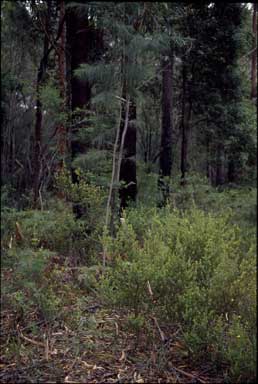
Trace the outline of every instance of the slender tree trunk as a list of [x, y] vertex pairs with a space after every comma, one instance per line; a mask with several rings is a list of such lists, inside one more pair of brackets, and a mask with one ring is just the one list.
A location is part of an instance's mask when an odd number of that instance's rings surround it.
[[[119, 160], [117, 157], [117, 153], [119, 141], [120, 129], [121, 123], [122, 105], [120, 105], [120, 108], [118, 124], [114, 146], [112, 164], [112, 172], [110, 185], [109, 192], [106, 209], [106, 215], [105, 224], [108, 229], [109, 223], [111, 223], [111, 228], [113, 225], [113, 218], [116, 190], [114, 186], [114, 184], [118, 182], [119, 180], [119, 171], [118, 166]], [[125, 126], [124, 129], [126, 128]]]
[[172, 132], [173, 128], [172, 123], [172, 87], [173, 65], [173, 57], [171, 54], [171, 58], [165, 59], [164, 57], [161, 64], [162, 66], [162, 115], [161, 138], [160, 161], [160, 170], [159, 187], [163, 193], [164, 203], [168, 196], [168, 184], [164, 182], [163, 177], [168, 177], [171, 175], [172, 163]]
[[252, 57], [251, 70], [251, 97], [252, 99], [257, 97], [257, 4], [253, 2], [253, 21], [252, 25], [253, 29], [253, 34], [254, 40]]
[[122, 105], [119, 138], [120, 147], [118, 165], [118, 171], [117, 175], [118, 179], [122, 184], [119, 189], [120, 207], [120, 211], [128, 206], [128, 202], [136, 200], [137, 192], [136, 165], [136, 124], [135, 126], [136, 118], [136, 106], [133, 100], [130, 100], [128, 89], [127, 69], [130, 63], [130, 59], [126, 54], [124, 49], [122, 56], [121, 72], [122, 84]]
[[210, 143], [209, 138], [206, 138], [206, 175], [207, 179], [211, 182], [210, 169], [211, 166], [210, 161]]
[[[123, 151], [122, 155], [121, 164], [119, 175], [119, 181], [126, 185], [122, 185], [119, 191], [120, 203], [120, 208], [122, 209], [128, 206], [129, 201], [136, 201], [137, 191], [136, 163], [136, 104], [132, 101], [129, 106], [128, 119], [128, 123], [126, 133], [124, 139]], [[123, 103], [122, 116], [120, 130], [120, 147], [122, 142], [122, 136], [124, 129], [126, 118], [126, 103]], [[127, 100], [126, 91], [124, 87], [123, 97]]]
[[40, 88], [44, 80], [47, 68], [48, 58], [49, 52], [48, 47], [49, 49], [49, 31], [50, 15], [51, 11], [50, 7], [50, 3], [48, 3], [47, 13], [45, 17], [45, 31], [44, 40], [43, 55], [38, 69], [36, 91], [36, 115], [34, 133], [34, 170], [33, 174], [34, 188], [34, 207], [37, 207], [39, 196], [40, 185], [41, 169], [42, 164], [41, 163], [42, 134], [42, 104], [40, 98]]
[[152, 161], [151, 160], [152, 152], [152, 128], [150, 124], [149, 128], [148, 141], [148, 162]]
[[[60, 36], [60, 41], [58, 47], [58, 64], [59, 86], [60, 94], [62, 102], [62, 106], [61, 110], [64, 114], [66, 110], [66, 80], [65, 82], [66, 74], [66, 61], [65, 46], [66, 46], [65, 42], [66, 38], [65, 39], [66, 34], [65, 27], [66, 27], [65, 22], [63, 22], [65, 15], [65, 5], [64, 0], [59, 0], [59, 25], [62, 30]], [[58, 152], [60, 157], [60, 161], [59, 170], [63, 169], [65, 155], [67, 151], [67, 135], [65, 123], [63, 119], [59, 124], [57, 133], [58, 141]]]
[[188, 99], [186, 88], [187, 78], [186, 68], [184, 64], [183, 67], [183, 84], [182, 89], [183, 87], [182, 93], [183, 91], [182, 104], [181, 129], [182, 131], [181, 154], [181, 185], [185, 185], [186, 180], [185, 179], [186, 173], [188, 170], [188, 147], [190, 128], [191, 108], [191, 104]]
[[217, 153], [216, 172], [216, 186], [223, 185], [225, 181], [225, 177], [224, 162], [224, 148], [222, 144], [219, 144], [217, 148]]
[[228, 182], [233, 183], [236, 181], [236, 169], [234, 161], [232, 158], [230, 158], [228, 164]]

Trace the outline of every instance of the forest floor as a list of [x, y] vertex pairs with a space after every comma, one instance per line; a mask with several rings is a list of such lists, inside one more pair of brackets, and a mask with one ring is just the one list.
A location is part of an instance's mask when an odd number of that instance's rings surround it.
[[[36, 311], [22, 314], [14, 311], [5, 305], [1, 313], [1, 340], [0, 383], [7, 383], [118, 383], [223, 383], [223, 376], [219, 375], [216, 368], [205, 362], [192, 362], [186, 348], [180, 339], [180, 330], [161, 326], [166, 339], [162, 343], [157, 324], [150, 319], [151, 332], [148, 326], [148, 333], [144, 327], [137, 334], [128, 328], [128, 313], [122, 310], [113, 310], [104, 306], [94, 293], [87, 296], [80, 320], [73, 323], [59, 320], [48, 322], [42, 320]], [[64, 305], [64, 312], [69, 317], [76, 317], [77, 310], [74, 304], [79, 296], [86, 293], [77, 289], [70, 292], [70, 305]], [[12, 270], [2, 271], [4, 284], [11, 283], [12, 275]]]

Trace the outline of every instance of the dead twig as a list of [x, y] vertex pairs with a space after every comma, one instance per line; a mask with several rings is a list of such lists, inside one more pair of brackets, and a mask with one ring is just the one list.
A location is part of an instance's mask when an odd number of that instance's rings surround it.
[[[166, 338], [164, 333], [161, 329], [158, 322], [157, 318], [154, 316], [150, 317], [153, 319], [154, 323], [156, 326], [159, 332], [160, 337], [163, 343], [165, 342]], [[155, 303], [153, 295], [153, 292], [149, 281], [147, 281], [147, 286], [148, 292], [150, 296], [153, 303], [154, 305]]]
[[175, 367], [173, 367], [173, 369], [185, 376], [190, 378], [193, 379], [197, 380], [201, 383], [203, 384], [207, 384], [207, 381], [202, 380], [201, 378], [196, 375], [192, 374], [191, 374], [180, 369]]

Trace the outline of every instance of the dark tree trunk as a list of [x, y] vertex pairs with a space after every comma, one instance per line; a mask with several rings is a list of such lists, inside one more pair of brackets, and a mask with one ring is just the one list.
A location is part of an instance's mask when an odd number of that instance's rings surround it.
[[212, 172], [211, 167], [212, 169], [210, 158], [210, 143], [209, 138], [206, 138], [206, 176], [208, 180], [209, 180], [211, 184], [213, 184], [212, 179]]
[[[87, 108], [88, 110], [91, 96], [91, 88], [88, 82], [81, 80], [74, 76], [74, 71], [79, 68], [80, 64], [87, 63], [89, 62], [89, 54], [91, 46], [93, 42], [92, 30], [89, 26], [88, 19], [86, 15], [83, 17], [78, 15], [78, 10], [70, 8], [67, 12], [67, 42], [69, 66], [70, 71], [69, 76], [71, 82], [70, 87], [70, 105], [73, 112], [77, 109], [82, 109]], [[72, 159], [74, 159], [77, 154], [84, 153], [86, 149], [76, 137], [80, 126], [75, 126], [70, 133], [71, 135], [71, 139], [70, 146]], [[76, 117], [80, 120], [83, 120], [85, 116], [85, 112]], [[76, 173], [72, 172], [73, 183], [77, 181]]]
[[[74, 76], [74, 72], [82, 63], [92, 63], [96, 61], [103, 52], [103, 34], [101, 30], [97, 30], [92, 22], [90, 22], [86, 14], [82, 15], [78, 14], [78, 9], [68, 8], [66, 15], [66, 24], [67, 60], [67, 79], [70, 83], [68, 86], [68, 102], [72, 112], [79, 111], [76, 115], [76, 120], [83, 121], [84, 126], [88, 124], [85, 120], [87, 116], [87, 112], [90, 108], [91, 92], [91, 86], [87, 81], [83, 81]], [[77, 135], [81, 125], [79, 124], [72, 124], [73, 128], [70, 133], [70, 137], [69, 148], [71, 152], [71, 159], [73, 160], [78, 154], [85, 153], [89, 143], [83, 143], [78, 139]], [[74, 212], [77, 218], [82, 216], [82, 209], [79, 205], [74, 207]], [[78, 182], [78, 177], [73, 168], [72, 169], [72, 180], [74, 183]]]
[[219, 144], [217, 148], [217, 152], [216, 171], [216, 186], [223, 185], [225, 181], [225, 177], [224, 162], [224, 150], [223, 145]]
[[171, 57], [167, 59], [163, 58], [161, 63], [162, 67], [162, 118], [161, 133], [160, 164], [160, 168], [159, 187], [163, 194], [164, 203], [168, 196], [168, 186], [167, 182], [164, 182], [163, 177], [168, 177], [171, 175], [172, 163], [172, 132], [173, 128], [172, 123], [172, 87], [173, 65], [173, 54]]
[[187, 77], [186, 66], [184, 65], [183, 64], [182, 77], [183, 82], [182, 87], [182, 93], [183, 91], [182, 100], [182, 104], [181, 129], [182, 133], [181, 152], [181, 185], [184, 185], [186, 181], [185, 182], [186, 171], [187, 173], [189, 167], [188, 162], [188, 147], [190, 128], [191, 107], [191, 103], [189, 102], [186, 88], [187, 84]]
[[230, 183], [234, 183], [236, 180], [236, 169], [235, 164], [233, 159], [229, 159], [228, 166], [228, 182]]
[[252, 57], [251, 72], [251, 98], [256, 98], [257, 96], [257, 13], [257, 4], [253, 2], [253, 21], [252, 25], [253, 29], [253, 36], [254, 40]]
[[207, 177], [209, 180], [211, 185], [215, 187], [216, 185], [216, 169], [217, 171], [216, 165], [216, 161], [214, 161], [215, 156], [216, 154], [215, 149], [211, 142], [210, 137], [207, 137], [206, 140], [206, 172]]
[[[67, 12], [67, 46], [68, 48], [67, 57], [69, 73], [67, 75], [71, 82], [70, 87], [70, 106], [72, 111], [79, 109], [85, 109], [77, 117], [77, 119], [82, 120], [87, 116], [86, 110], [90, 110], [91, 86], [87, 81], [83, 81], [74, 76], [74, 72], [82, 63], [92, 63], [99, 58], [103, 51], [103, 35], [102, 31], [96, 29], [94, 25], [90, 24], [87, 15], [79, 15], [77, 9], [70, 9]], [[71, 154], [72, 160], [78, 154], [83, 153], [87, 150], [87, 146], [79, 141], [76, 135], [81, 126], [77, 125], [71, 132], [71, 143], [70, 141]], [[77, 181], [76, 175], [73, 173], [74, 182]]]
[[[136, 106], [134, 102], [131, 102], [129, 110], [129, 117], [127, 130], [124, 143], [123, 154], [120, 171], [119, 180], [125, 184], [125, 186], [122, 186], [119, 191], [120, 201], [120, 208], [122, 209], [128, 206], [129, 201], [136, 201], [137, 191], [136, 163]], [[122, 113], [121, 125], [120, 130], [120, 143], [124, 126], [125, 114], [125, 108], [123, 108]], [[125, 97], [125, 91], [124, 94]]]
[[162, 72], [162, 116], [161, 139], [160, 164], [160, 172], [161, 176], [171, 176], [172, 160], [172, 145], [171, 147], [172, 139], [172, 68], [173, 64], [172, 61], [163, 59], [162, 64], [163, 71]]

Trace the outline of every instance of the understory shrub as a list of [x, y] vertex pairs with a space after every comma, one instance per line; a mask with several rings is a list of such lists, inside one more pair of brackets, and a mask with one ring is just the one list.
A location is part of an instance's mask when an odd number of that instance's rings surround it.
[[[217, 362], [223, 361], [229, 364], [229, 376], [235, 378], [241, 375], [247, 379], [254, 376], [255, 372], [256, 301], [255, 288], [256, 275], [254, 242], [250, 239], [248, 253], [244, 249], [240, 228], [231, 223], [230, 214], [213, 214], [194, 208], [183, 212], [167, 207], [161, 210], [153, 209], [130, 210], [125, 216], [123, 224], [119, 227], [115, 240], [105, 234], [103, 241], [108, 253], [111, 266], [102, 280], [100, 290], [110, 304], [128, 308], [136, 318], [153, 314], [163, 322], [180, 326], [189, 349], [196, 358], [207, 357]], [[148, 287], [149, 285], [153, 293], [153, 298]]]
[[[9, 303], [21, 319], [31, 310], [36, 309], [39, 316], [45, 320], [50, 321], [55, 317], [60, 316], [61, 306], [61, 298], [58, 294], [58, 289], [53, 278], [49, 283], [49, 274], [47, 268], [50, 264], [54, 253], [43, 249], [35, 250], [29, 248], [17, 249], [12, 249], [8, 251], [8, 256], [12, 264], [12, 270], [15, 271], [13, 276], [14, 278], [11, 284], [5, 285], [5, 291], [3, 297], [3, 304], [4, 306]], [[52, 265], [50, 278], [54, 276], [54, 268]]]
[[243, 229], [251, 231], [255, 228], [257, 219], [257, 192], [256, 188], [249, 186], [221, 186], [214, 188], [210, 183], [206, 177], [194, 173], [188, 175], [186, 179], [186, 184], [182, 187], [180, 183], [180, 176], [173, 178], [173, 185], [171, 185], [170, 202], [173, 207], [182, 210], [189, 209], [195, 206], [207, 212], [219, 212], [223, 213], [226, 209], [232, 213], [231, 218], [233, 223], [235, 223]]

